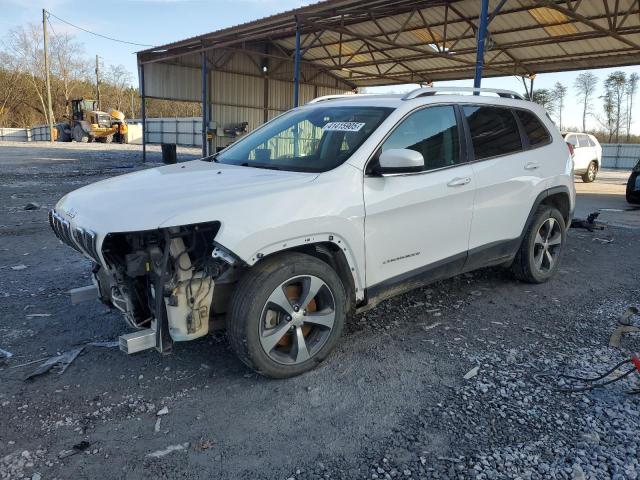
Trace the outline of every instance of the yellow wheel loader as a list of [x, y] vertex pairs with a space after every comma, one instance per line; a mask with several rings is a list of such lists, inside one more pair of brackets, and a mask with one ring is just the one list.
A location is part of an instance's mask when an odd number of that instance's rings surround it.
[[57, 141], [64, 142], [68, 142], [75, 140], [76, 142], [85, 143], [96, 141], [106, 143], [110, 143], [114, 141], [121, 143], [126, 143], [127, 126], [123, 112], [111, 108], [108, 113], [97, 110], [97, 104], [96, 100], [80, 99], [71, 100], [72, 110], [72, 114], [69, 123], [61, 123], [56, 125], [57, 135]]

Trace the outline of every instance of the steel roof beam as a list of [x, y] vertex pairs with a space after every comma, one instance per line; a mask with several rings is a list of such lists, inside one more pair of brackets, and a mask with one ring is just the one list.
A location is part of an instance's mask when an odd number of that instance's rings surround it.
[[[608, 30], [586, 17], [576, 12], [561, 6], [549, 0], [533, 0], [535, 3], [543, 5], [558, 11], [569, 17], [573, 18], [595, 30], [600, 31], [617, 40], [633, 48], [640, 48], [640, 46], [634, 42], [614, 31], [613, 30], [614, 26], [612, 21], [609, 21], [610, 29]], [[603, 0], [606, 7], [608, 3], [604, 0]]]
[[[576, 34], [551, 37], [547, 36], [541, 37], [523, 42], [515, 42], [500, 44], [500, 48], [521, 48], [527, 46], [537, 46], [558, 43], [559, 40], [580, 40], [590, 38], [599, 38], [608, 36], [608, 32], [592, 32], [580, 32]], [[544, 30], [544, 25], [535, 25], [537, 26], [526, 27], [515, 29], [496, 31], [491, 34], [492, 37], [516, 32], [517, 31]], [[618, 33], [625, 34], [637, 33], [637, 27], [628, 27], [625, 30], [619, 29]], [[459, 49], [454, 53], [459, 54], [475, 53], [475, 47], [471, 48]], [[455, 38], [452, 40], [470, 40], [474, 38], [474, 34], [468, 36]], [[627, 11], [626, 15], [636, 14], [640, 14], [640, 7], [639, 9]], [[396, 50], [401, 47], [394, 46], [378, 50], [391, 51]], [[322, 61], [328, 59], [325, 57], [315, 57], [312, 61]], [[590, 20], [597, 20], [607, 18], [604, 16], [590, 17]], [[423, 44], [407, 44], [408, 47], [419, 46]], [[580, 23], [578, 20], [572, 19], [568, 23]], [[345, 42], [358, 40], [357, 39], [345, 40]], [[330, 42], [327, 46], [334, 45]]]

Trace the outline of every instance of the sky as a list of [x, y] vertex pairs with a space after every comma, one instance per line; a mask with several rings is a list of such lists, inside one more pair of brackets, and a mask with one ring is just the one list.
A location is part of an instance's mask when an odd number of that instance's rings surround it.
[[[88, 30], [136, 43], [154, 45], [164, 44], [235, 25], [309, 4], [309, 1], [292, 0], [111, 0], [102, 6], [79, 8], [77, 0], [0, 0], [0, 38], [4, 37], [10, 29], [29, 23], [38, 23], [42, 21], [42, 7], [65, 20]], [[132, 78], [137, 82], [135, 52], [147, 48], [117, 43], [90, 35], [51, 18], [53, 32], [73, 34], [84, 46], [88, 58], [98, 53], [106, 64], [122, 65], [133, 74]], [[565, 127], [581, 125], [581, 109], [573, 88], [573, 83], [579, 72], [539, 74], [535, 79], [534, 88], [551, 88], [558, 80], [570, 89], [563, 115]], [[482, 87], [511, 89], [523, 93], [521, 79], [513, 77], [483, 79]], [[602, 83], [607, 74], [615, 70], [640, 73], [640, 66], [622, 68], [593, 70], [600, 80], [596, 96], [600, 96]], [[472, 80], [451, 82], [437, 82], [435, 86], [472, 86]], [[633, 133], [640, 134], [640, 114], [631, 128]], [[598, 126], [594, 119], [589, 119], [587, 129]], [[394, 91], [408, 90], [413, 87], [393, 87]]]

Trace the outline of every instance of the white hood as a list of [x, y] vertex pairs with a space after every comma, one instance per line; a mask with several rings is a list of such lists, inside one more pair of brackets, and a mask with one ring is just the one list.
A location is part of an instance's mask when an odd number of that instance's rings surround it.
[[269, 170], [220, 164], [196, 160], [188, 162], [145, 170], [112, 178], [89, 185], [67, 194], [56, 204], [56, 211], [76, 226], [91, 230], [102, 236], [107, 233], [149, 230], [165, 227], [220, 220], [222, 216], [227, 217], [232, 209], [234, 214], [242, 215], [235, 203], [241, 204], [248, 197], [254, 198], [279, 192], [285, 192], [294, 187], [299, 186], [316, 178], [317, 174]]

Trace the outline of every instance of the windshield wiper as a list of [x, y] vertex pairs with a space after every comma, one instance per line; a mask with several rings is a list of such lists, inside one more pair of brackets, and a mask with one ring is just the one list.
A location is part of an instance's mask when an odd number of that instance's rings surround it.
[[218, 163], [217, 157], [219, 153], [220, 152], [218, 152], [213, 154], [205, 157], [200, 158], [201, 161], [206, 161], [210, 162], [212, 161], [216, 163]]
[[275, 170], [281, 170], [281, 168], [280, 167], [262, 164], [250, 164], [247, 162], [245, 162], [240, 164], [240, 166], [247, 167], [257, 168]]

